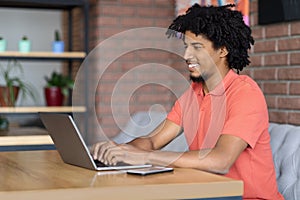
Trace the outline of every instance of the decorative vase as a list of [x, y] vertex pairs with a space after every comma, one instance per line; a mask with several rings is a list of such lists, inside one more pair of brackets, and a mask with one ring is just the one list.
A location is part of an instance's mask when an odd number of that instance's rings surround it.
[[0, 52], [2, 52], [6, 51], [6, 44], [7, 44], [5, 39], [1, 39], [0, 42]]
[[59, 53], [64, 52], [64, 42], [62, 41], [54, 41], [52, 44], [52, 51], [56, 53]]
[[48, 87], [44, 88], [44, 89], [46, 101], [47, 106], [62, 106], [63, 104], [64, 97], [62, 93], [61, 88], [57, 87]]
[[[13, 94], [10, 94], [9, 88], [5, 86], [0, 86], [0, 105], [3, 107], [11, 107], [15, 106], [15, 102], [16, 102], [18, 97], [19, 91], [20, 88], [15, 86], [13, 86]], [[14, 99], [11, 98], [12, 95]]]
[[28, 40], [20, 40], [19, 43], [19, 52], [21, 52], [25, 53], [30, 52], [31, 48], [31, 42]]

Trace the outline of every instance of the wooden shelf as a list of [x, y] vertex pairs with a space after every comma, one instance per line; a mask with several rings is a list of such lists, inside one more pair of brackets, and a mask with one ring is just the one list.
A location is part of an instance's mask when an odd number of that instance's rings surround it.
[[48, 112], [60, 112], [64, 113], [75, 112], [85, 112], [86, 110], [87, 109], [83, 106], [73, 106], [75, 107], [69, 106], [60, 106], [58, 107], [0, 107], [0, 113], [29, 113]]
[[60, 53], [48, 52], [32, 52], [24, 53], [16, 51], [7, 51], [5, 52], [1, 52], [0, 54], [0, 58], [5, 59], [51, 59], [49, 60], [53, 59], [57, 60], [58, 59], [64, 60], [62, 59], [84, 59], [86, 55], [86, 53], [84, 52], [64, 52]]
[[[67, 40], [65, 42], [69, 48], [67, 52], [57, 53], [50, 51], [52, 50], [44, 51], [33, 51], [26, 53], [20, 52], [16, 50], [14, 51], [10, 51], [0, 52], [0, 60], [5, 61], [14, 59], [15, 60], [35, 62], [60, 62], [66, 64], [68, 68], [69, 75], [73, 74], [72, 69], [77, 62], [83, 62], [89, 51], [89, 0], [0, 0], [0, 7], [5, 8], [17, 8], [26, 9], [28, 8], [49, 10], [50, 9], [58, 10], [66, 12], [66, 21], [65, 28], [67, 36]], [[1, 150], [1, 145], [4, 145], [4, 151], [6, 145], [13, 148], [5, 149], [10, 151], [19, 150], [24, 150], [23, 147], [15, 147], [13, 146], [23, 145], [28, 146], [25, 150], [34, 149], [39, 149], [41, 148], [52, 149], [53, 144], [49, 136], [43, 132], [46, 130], [34, 129], [21, 126], [15, 129], [10, 128], [9, 131], [0, 133], [0, 152]], [[87, 103], [88, 98], [86, 97], [83, 105], [77, 106], [49, 107], [46, 106], [0, 107], [0, 115], [10, 115], [14, 116], [25, 115], [23, 117], [27, 117], [26, 115], [36, 115], [40, 112], [65, 113], [78, 113], [87, 115]], [[82, 48], [77, 51], [73, 49], [74, 42], [73, 37], [75, 17], [74, 12], [78, 10], [79, 8], [82, 19], [82, 31], [82, 41], [83, 45]], [[85, 86], [88, 90], [88, 73], [85, 73]], [[88, 126], [85, 126], [87, 132]], [[87, 119], [83, 122], [87, 123]]]
[[0, 146], [7, 146], [24, 145], [50, 145], [54, 143], [49, 135], [24, 135], [22, 136], [1, 136], [0, 139]]
[[26, 145], [49, 145], [53, 144], [53, 142], [47, 131], [44, 129], [36, 127], [10, 127], [8, 131], [0, 131], [0, 146], [5, 146]]
[[86, 0], [45, 0], [41, 1], [33, 0], [1, 0], [0, 3], [0, 7], [11, 7], [30, 8], [36, 8], [55, 9], [69, 9], [78, 6], [83, 6], [86, 4]]

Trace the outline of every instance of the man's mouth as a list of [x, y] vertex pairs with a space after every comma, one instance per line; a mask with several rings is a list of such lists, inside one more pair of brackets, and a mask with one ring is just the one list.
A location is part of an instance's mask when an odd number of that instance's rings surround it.
[[194, 64], [188, 64], [188, 67], [191, 68], [198, 67], [200, 65], [196, 63], [192, 63]]

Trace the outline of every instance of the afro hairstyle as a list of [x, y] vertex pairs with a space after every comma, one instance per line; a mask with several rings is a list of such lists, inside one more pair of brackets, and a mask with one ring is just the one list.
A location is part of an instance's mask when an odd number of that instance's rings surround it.
[[199, 4], [195, 4], [187, 10], [186, 14], [178, 16], [172, 23], [169, 27], [166, 33], [169, 37], [178, 37], [178, 33], [184, 34], [186, 31], [190, 31], [196, 35], [203, 35], [212, 42], [215, 49], [222, 47], [226, 47], [228, 51], [227, 60], [229, 67], [237, 70], [237, 72], [242, 71], [244, 67], [250, 64], [249, 58], [248, 51], [254, 43], [254, 39], [251, 35], [251, 29], [244, 22], [243, 17], [241, 12], [230, 9], [236, 6], [234, 4], [230, 4], [223, 6], [215, 7], [217, 6], [200, 6]]

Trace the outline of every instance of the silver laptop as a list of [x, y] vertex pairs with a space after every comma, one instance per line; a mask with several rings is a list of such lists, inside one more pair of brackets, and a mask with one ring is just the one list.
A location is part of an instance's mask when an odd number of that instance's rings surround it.
[[104, 164], [99, 161], [95, 161], [92, 157], [80, 133], [80, 132], [71, 116], [67, 114], [45, 113], [38, 113], [44, 125], [48, 131], [55, 145], [55, 146], [64, 162], [70, 164], [89, 169], [96, 170], [120, 170], [131, 169], [138, 168], [149, 167], [152, 165], [131, 165], [124, 163], [120, 163], [115, 166], [108, 166]]

